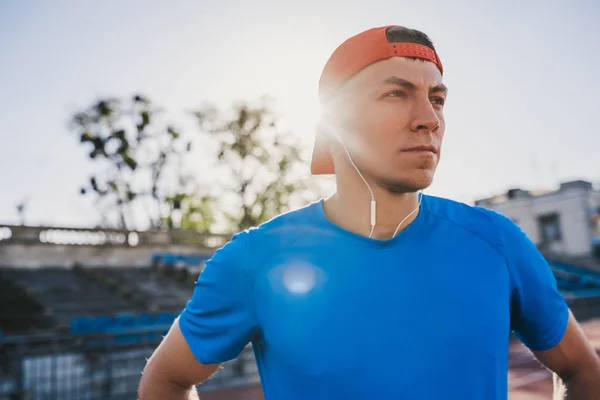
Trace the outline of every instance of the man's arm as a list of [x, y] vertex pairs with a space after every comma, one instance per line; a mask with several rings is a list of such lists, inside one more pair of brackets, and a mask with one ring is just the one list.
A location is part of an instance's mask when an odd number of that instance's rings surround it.
[[555, 373], [554, 380], [554, 400], [584, 400], [600, 398], [600, 360], [573, 315], [569, 312], [569, 319], [566, 331], [560, 343], [548, 351], [533, 352], [537, 359], [550, 370]]
[[196, 360], [179, 327], [179, 319], [177, 319], [162, 342], [157, 348], [148, 361], [141, 378], [138, 391], [139, 400], [157, 400], [161, 399], [184, 400], [198, 399], [194, 386], [207, 380], [218, 368], [220, 364], [203, 364]]
[[557, 283], [548, 262], [522, 229], [509, 219], [494, 212], [489, 212], [498, 217], [496, 221], [502, 234], [502, 241], [510, 275], [511, 297], [511, 328], [520, 340], [531, 350], [541, 363], [556, 374], [555, 379], [560, 378], [564, 384], [557, 384], [555, 388], [555, 399], [585, 400], [592, 399], [600, 399], [600, 364], [595, 352], [569, 309], [564, 297], [558, 289]]
[[241, 353], [247, 344], [259, 335], [259, 331], [254, 304], [252, 279], [248, 265], [249, 235], [246, 231], [235, 235], [231, 241], [214, 253], [197, 279], [192, 296], [162, 342], [148, 361], [139, 385], [139, 396], [141, 400], [166, 399], [189, 399], [194, 390], [193, 386], [206, 380], [215, 372], [221, 363], [234, 359]]

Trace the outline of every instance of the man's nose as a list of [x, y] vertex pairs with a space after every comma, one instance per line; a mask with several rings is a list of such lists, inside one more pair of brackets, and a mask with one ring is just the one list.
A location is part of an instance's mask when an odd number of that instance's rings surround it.
[[425, 133], [429, 133], [439, 126], [440, 121], [434, 108], [429, 99], [424, 100], [419, 100], [414, 104], [413, 111], [413, 120], [411, 123], [411, 130], [416, 132], [421, 131]]

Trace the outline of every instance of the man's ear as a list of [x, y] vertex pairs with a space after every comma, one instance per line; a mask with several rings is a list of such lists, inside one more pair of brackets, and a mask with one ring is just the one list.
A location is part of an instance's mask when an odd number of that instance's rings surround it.
[[331, 145], [335, 140], [334, 136], [331, 133], [331, 129], [328, 125], [327, 121], [322, 118], [320, 118], [315, 126], [316, 135], [311, 164], [311, 173], [317, 175], [327, 175], [335, 173], [334, 162], [333, 162]]
[[321, 115], [316, 124], [315, 129], [317, 136], [319, 136], [329, 138], [332, 136], [331, 131], [326, 120], [324, 115]]
[[330, 115], [322, 114], [318, 121], [315, 129], [318, 136], [325, 138], [329, 143], [341, 141], [335, 122], [334, 118]]

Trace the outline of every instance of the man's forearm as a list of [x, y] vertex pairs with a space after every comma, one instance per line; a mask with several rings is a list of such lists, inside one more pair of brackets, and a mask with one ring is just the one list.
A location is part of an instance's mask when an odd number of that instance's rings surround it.
[[600, 391], [600, 379], [594, 372], [583, 371], [574, 374], [564, 381], [555, 374], [554, 377], [554, 400], [581, 400], [596, 399]]

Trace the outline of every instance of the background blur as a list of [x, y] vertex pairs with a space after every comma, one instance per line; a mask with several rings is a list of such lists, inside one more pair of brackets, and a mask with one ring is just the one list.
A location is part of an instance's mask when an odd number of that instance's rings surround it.
[[[596, 72], [600, 59], [600, 4], [594, 0], [477, 2], [459, 1], [312, 1], [197, 1], [57, 2], [0, 0], [0, 356], [0, 398], [37, 399], [132, 399], [145, 360], [190, 296], [194, 282], [211, 253], [233, 234], [335, 191], [332, 179], [310, 177], [308, 163], [318, 113], [317, 84], [322, 67], [336, 46], [351, 35], [375, 26], [398, 24], [422, 30], [432, 38], [446, 69], [444, 79], [450, 91], [445, 111], [447, 126], [442, 160], [433, 186], [426, 193], [498, 210], [518, 223], [545, 254], [561, 288], [593, 342], [600, 345], [600, 139], [597, 133], [597, 99], [600, 87]], [[249, 399], [262, 398], [250, 348], [201, 387], [204, 399]], [[513, 399], [549, 399], [549, 377], [516, 342], [511, 344], [509, 383]]]

